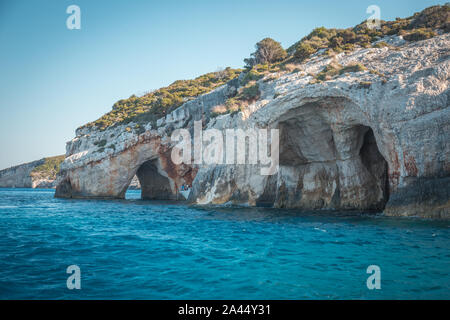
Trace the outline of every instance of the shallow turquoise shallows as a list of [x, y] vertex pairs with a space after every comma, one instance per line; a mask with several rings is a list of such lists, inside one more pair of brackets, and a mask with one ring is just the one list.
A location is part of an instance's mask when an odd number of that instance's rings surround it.
[[[366, 214], [310, 213], [284, 210], [245, 208], [197, 208], [181, 204], [140, 201], [139, 191], [127, 192], [129, 200], [119, 201], [69, 200], [53, 199], [53, 190], [0, 189], [0, 299], [299, 299], [450, 299], [450, 222], [380, 217]], [[378, 265], [381, 271], [381, 290], [369, 290], [365, 282], [369, 276], [366, 272], [369, 265]], [[81, 268], [81, 290], [68, 290], [66, 283], [69, 274], [65, 271], [70, 264]]]

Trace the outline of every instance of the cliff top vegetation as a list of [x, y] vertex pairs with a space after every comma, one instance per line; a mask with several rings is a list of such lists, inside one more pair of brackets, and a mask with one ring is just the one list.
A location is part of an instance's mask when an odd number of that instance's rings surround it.
[[[382, 47], [388, 45], [383, 43], [372, 44], [386, 36], [401, 35], [406, 41], [416, 41], [428, 39], [437, 35], [435, 30], [439, 29], [443, 32], [450, 32], [450, 3], [442, 6], [432, 6], [407, 18], [397, 18], [393, 21], [380, 21], [380, 28], [368, 29], [366, 20], [353, 28], [343, 29], [328, 29], [324, 27], [317, 28], [287, 49], [283, 49], [280, 43], [270, 38], [265, 38], [256, 44], [256, 50], [249, 58], [245, 59], [245, 73], [238, 95], [230, 100], [225, 108], [216, 113], [233, 112], [239, 109], [238, 105], [246, 99], [251, 100], [257, 98], [259, 93], [256, 81], [269, 74], [281, 71], [295, 72], [298, 65], [309, 58], [320, 50], [325, 54], [332, 55], [345, 51], [351, 51], [358, 47]], [[155, 121], [169, 113], [186, 102], [211, 91], [237, 77], [244, 70], [227, 68], [224, 70], [205, 74], [193, 80], [179, 80], [166, 87], [148, 93], [140, 97], [133, 95], [127, 99], [120, 100], [113, 105], [112, 110], [97, 120], [82, 127], [95, 127], [102, 130], [114, 125], [134, 122], [140, 125]], [[322, 80], [327, 80], [327, 74], [323, 74]]]
[[36, 177], [52, 179], [56, 179], [56, 174], [59, 172], [60, 168], [60, 164], [64, 161], [65, 157], [65, 155], [61, 155], [59, 156], [49, 157], [44, 159], [44, 163], [38, 166], [33, 169], [31, 174]]
[[412, 41], [424, 40], [437, 35], [433, 30], [440, 29], [446, 32], [450, 32], [450, 3], [443, 6], [438, 5], [424, 9], [422, 12], [416, 13], [412, 16], [407, 18], [398, 18], [394, 21], [380, 21], [380, 28], [368, 28], [366, 20], [353, 28], [343, 29], [329, 29], [322, 27], [314, 29], [311, 33], [287, 49], [290, 56], [300, 60], [304, 60], [321, 49], [324, 49], [330, 53], [339, 53], [343, 51], [352, 51], [356, 46], [365, 47], [370, 47], [371, 43], [386, 36], [399, 35], [403, 36], [405, 40]]
[[242, 71], [242, 69], [235, 69], [228, 68], [215, 72], [208, 73], [191, 80], [177, 80], [168, 86], [148, 93], [140, 97], [133, 95], [126, 99], [119, 100], [113, 105], [112, 110], [97, 120], [84, 125], [83, 127], [96, 127], [102, 130], [117, 124], [126, 124], [132, 122], [139, 124], [144, 124], [155, 121], [169, 113], [186, 102], [211, 91], [219, 87], [238, 76]]

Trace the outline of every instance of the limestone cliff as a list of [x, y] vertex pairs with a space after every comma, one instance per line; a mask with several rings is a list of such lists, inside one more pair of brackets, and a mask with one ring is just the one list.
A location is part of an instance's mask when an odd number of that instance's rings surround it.
[[[290, 72], [271, 74], [257, 81], [260, 95], [239, 111], [216, 116], [215, 110], [239, 92], [245, 74], [212, 91], [186, 103], [155, 123], [146, 125], [143, 132], [136, 130], [133, 123], [118, 125], [102, 130], [84, 128], [77, 130], [75, 139], [67, 143], [66, 161], [61, 165], [60, 182], [56, 191], [56, 197], [89, 198], [123, 198], [126, 190], [135, 175], [139, 178], [144, 199], [176, 199], [181, 184], [193, 184], [189, 202], [200, 204], [220, 204], [227, 203], [272, 206], [282, 208], [356, 210], [377, 210], [389, 215], [416, 216], [439, 218], [450, 218], [450, 113], [449, 109], [450, 35], [442, 32], [437, 36], [424, 41], [408, 42], [398, 35], [381, 39], [387, 46], [361, 48], [331, 56], [319, 52]], [[278, 172], [270, 177], [259, 174], [261, 165], [204, 165], [174, 164], [170, 158], [174, 144], [169, 137], [176, 128], [188, 128], [192, 133], [195, 120], [202, 121], [204, 129], [255, 128], [274, 128], [280, 131], [280, 160]], [[321, 76], [336, 64], [345, 70], [321, 81]]]

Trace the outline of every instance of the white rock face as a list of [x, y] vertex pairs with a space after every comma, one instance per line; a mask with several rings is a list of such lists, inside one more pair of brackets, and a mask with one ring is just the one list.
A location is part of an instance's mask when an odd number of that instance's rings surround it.
[[[92, 130], [79, 131], [76, 138], [68, 143], [61, 184], [57, 191], [57, 196], [80, 197], [122, 197], [130, 181], [146, 162], [145, 172], [141, 172], [141, 185], [150, 193], [176, 197], [177, 189], [183, 184], [192, 184], [193, 189], [188, 200], [201, 204], [220, 204], [229, 202], [250, 205], [270, 205], [283, 208], [357, 210], [384, 210], [385, 214], [445, 218], [450, 217], [450, 160], [450, 115], [449, 106], [450, 44], [449, 33], [431, 39], [410, 44], [397, 36], [382, 40], [398, 47], [361, 49], [332, 57], [317, 55], [302, 65], [300, 72], [279, 75], [275, 80], [263, 79], [258, 82], [262, 97], [242, 112], [210, 118], [211, 109], [222, 104], [235, 93], [239, 83], [238, 79], [210, 93], [188, 102], [158, 122], [158, 126], [141, 134], [126, 132], [123, 126], [101, 132]], [[177, 128], [192, 128], [194, 120], [203, 119], [206, 127], [221, 130], [231, 128], [271, 128], [280, 130], [280, 166], [277, 174], [272, 176], [260, 176], [260, 165], [175, 166], [170, 160], [170, 133]], [[356, 63], [362, 64], [368, 70], [356, 73], [345, 73], [325, 82], [313, 83], [313, 77], [332, 61], [345, 66]], [[159, 186], [152, 185], [152, 181], [158, 181]]]

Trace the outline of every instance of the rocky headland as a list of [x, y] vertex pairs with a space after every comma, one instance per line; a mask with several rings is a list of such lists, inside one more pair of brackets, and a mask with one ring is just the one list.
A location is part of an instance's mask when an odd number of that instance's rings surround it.
[[0, 171], [0, 188], [55, 188], [58, 183], [56, 179], [60, 164], [64, 161], [65, 155], [60, 156], [45, 158], [28, 163], [23, 164], [9, 168]]
[[[65, 161], [61, 164], [55, 196], [65, 198], [122, 198], [134, 177], [138, 177], [144, 199], [177, 199], [181, 185], [193, 185], [188, 201], [195, 204], [233, 204], [284, 208], [376, 211], [395, 216], [413, 216], [448, 219], [450, 215], [450, 93], [449, 89], [450, 61], [449, 5], [428, 9], [409, 18], [383, 23], [382, 29], [375, 34], [360, 25], [349, 31], [318, 29], [287, 51], [287, 56], [277, 63], [255, 64], [242, 71], [229, 69], [208, 75], [209, 91], [202, 81], [201, 90], [180, 97], [173, 94], [170, 88], [187, 84], [176, 82], [170, 87], [139, 97], [119, 101], [107, 115], [78, 129], [75, 138], [67, 143]], [[193, 133], [195, 124], [200, 122], [203, 129], [278, 129], [280, 134], [279, 166], [275, 175], [260, 175], [261, 164], [175, 164], [170, 157], [176, 143], [170, 139], [175, 130], [183, 128]], [[169, 97], [178, 101], [165, 103]], [[315, 48], [313, 41], [323, 43]], [[190, 89], [196, 82], [187, 82]]]

